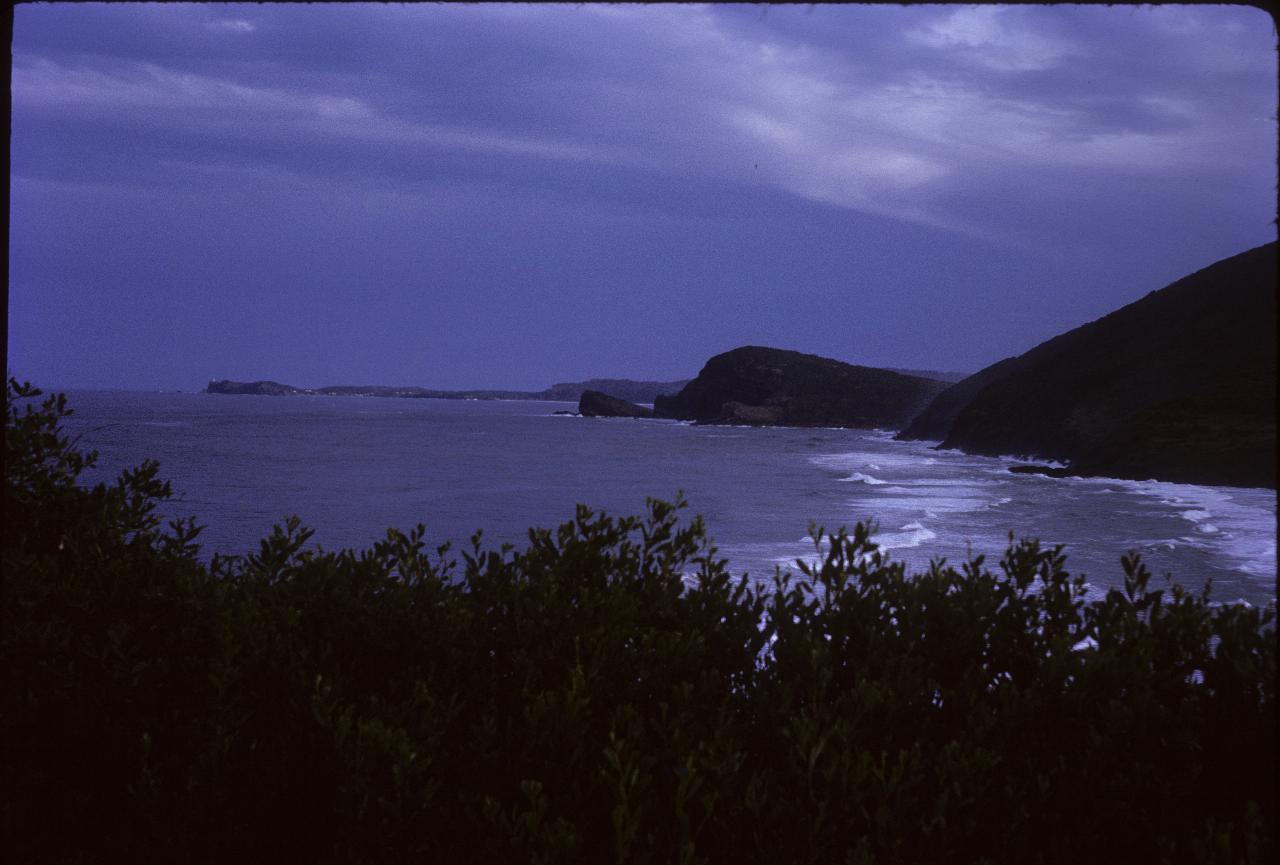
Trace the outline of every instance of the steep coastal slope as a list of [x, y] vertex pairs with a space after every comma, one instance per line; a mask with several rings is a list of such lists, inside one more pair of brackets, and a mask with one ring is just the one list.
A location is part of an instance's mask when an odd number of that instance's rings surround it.
[[1049, 340], [1019, 357], [1006, 359], [949, 388], [901, 434], [902, 438], [942, 439], [942, 446], [982, 454], [1032, 454], [1067, 462], [1080, 474], [1247, 486], [1276, 485], [1276, 243], [1271, 243], [1213, 264], [1104, 317]]
[[989, 384], [1010, 373], [1015, 368], [1019, 358], [1007, 358], [959, 381], [940, 393], [896, 438], [900, 440], [942, 440], [948, 435], [957, 415]]
[[944, 382], [894, 373], [888, 370], [851, 365], [835, 360], [781, 349], [747, 346], [718, 355], [709, 360], [696, 378], [675, 395], [655, 398], [656, 416], [709, 423], [800, 426], [901, 427], [948, 385]]

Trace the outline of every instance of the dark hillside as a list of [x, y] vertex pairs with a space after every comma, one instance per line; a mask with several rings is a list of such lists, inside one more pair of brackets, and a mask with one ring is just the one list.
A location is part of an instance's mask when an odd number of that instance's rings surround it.
[[903, 437], [944, 439], [942, 445], [980, 454], [1032, 454], [1070, 462], [1079, 473], [1183, 482], [1274, 487], [1276, 476], [1276, 243], [1270, 243], [1209, 266], [1100, 319], [1049, 340], [1021, 356], [1002, 361], [949, 388], [904, 432]]
[[979, 393], [989, 384], [1009, 373], [1015, 368], [1018, 358], [1006, 358], [958, 382], [940, 393], [896, 438], [903, 440], [941, 440], [946, 438], [957, 415]]
[[946, 383], [781, 349], [747, 346], [712, 357], [696, 378], [674, 396], [655, 398], [655, 413], [659, 416], [709, 423], [735, 423], [765, 425], [861, 427], [899, 427], [911, 419], [930, 399], [947, 387]]

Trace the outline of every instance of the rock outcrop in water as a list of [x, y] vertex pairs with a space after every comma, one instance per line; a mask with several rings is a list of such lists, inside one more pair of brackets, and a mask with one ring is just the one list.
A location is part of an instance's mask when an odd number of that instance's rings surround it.
[[582, 417], [611, 417], [634, 418], [648, 418], [653, 416], [653, 412], [641, 406], [596, 390], [587, 390], [580, 396], [578, 412]]
[[710, 358], [697, 377], [674, 396], [655, 398], [656, 416], [708, 423], [762, 425], [901, 428], [948, 385], [944, 382], [905, 375], [882, 369], [851, 365], [827, 358], [774, 348], [746, 346]]
[[1071, 473], [1192, 483], [1274, 487], [1276, 483], [1277, 308], [1276, 303], [1277, 247], [1274, 242], [1213, 264], [1108, 315], [987, 368], [944, 391], [899, 437], [906, 439], [942, 439], [942, 446], [985, 455], [1028, 454], [1070, 463]]

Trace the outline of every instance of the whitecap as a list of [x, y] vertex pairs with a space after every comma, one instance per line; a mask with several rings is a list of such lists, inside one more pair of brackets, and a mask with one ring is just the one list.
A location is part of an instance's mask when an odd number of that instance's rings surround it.
[[983, 480], [975, 478], [922, 478], [920, 479], [899, 481], [897, 482], [908, 486], [925, 487], [993, 486], [998, 485], [1003, 481], [993, 480]]
[[1179, 518], [1196, 526], [1196, 537], [1182, 536], [1178, 542], [1200, 549], [1209, 550], [1230, 562], [1232, 566], [1254, 577], [1274, 578], [1277, 566], [1275, 542], [1276, 514], [1276, 493], [1271, 489], [1218, 487], [1145, 480], [1139, 481], [1110, 478], [1084, 478], [1073, 481], [1083, 486], [1101, 486], [1127, 492], [1170, 508], [1169, 516]]
[[1053, 468], [1062, 469], [1069, 468], [1069, 464], [1052, 459], [1042, 457], [1032, 454], [1002, 454], [993, 458], [1000, 461], [1027, 462], [1032, 462], [1038, 465], [1047, 466]]
[[977, 495], [964, 495], [966, 490], [959, 491], [949, 488], [943, 490], [926, 487], [910, 487], [885, 486], [876, 488], [880, 495], [874, 503], [876, 511], [905, 511], [922, 514], [928, 511], [935, 515], [945, 513], [968, 513], [988, 509], [992, 501], [989, 497]]
[[916, 471], [922, 466], [934, 464], [937, 458], [908, 453], [884, 453], [864, 451], [852, 451], [836, 453], [814, 454], [808, 458], [810, 462], [828, 468], [853, 471], [867, 469], [874, 471], [888, 470], [909, 473]]
[[886, 550], [918, 547], [923, 542], [934, 539], [937, 535], [918, 521], [914, 521], [901, 526], [898, 532], [877, 534], [873, 539], [882, 550]]
[[859, 482], [871, 485], [883, 485], [887, 482], [878, 478], [859, 472], [856, 472], [844, 478], [838, 479], [843, 482]]

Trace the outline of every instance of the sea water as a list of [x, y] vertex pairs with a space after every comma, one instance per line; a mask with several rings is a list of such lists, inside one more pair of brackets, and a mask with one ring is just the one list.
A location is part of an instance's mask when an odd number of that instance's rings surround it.
[[425, 523], [428, 543], [461, 546], [480, 528], [486, 545], [525, 544], [530, 526], [553, 527], [571, 518], [578, 502], [619, 516], [643, 512], [646, 496], [670, 500], [681, 490], [734, 572], [764, 579], [802, 559], [815, 559], [810, 522], [832, 529], [872, 519], [877, 542], [894, 558], [918, 570], [940, 556], [957, 563], [980, 553], [994, 569], [1012, 534], [1066, 547], [1068, 571], [1084, 574], [1095, 592], [1122, 584], [1121, 554], [1136, 549], [1153, 572], [1198, 590], [1211, 579], [1213, 600], [1270, 604], [1276, 593], [1276, 498], [1275, 491], [1108, 479], [1057, 479], [1007, 472], [1010, 461], [936, 450], [928, 443], [894, 441], [888, 431], [698, 426], [674, 421], [583, 418], [553, 414], [573, 404], [524, 401], [468, 401], [364, 397], [280, 397], [89, 391], [67, 394], [76, 413], [67, 424], [82, 448], [99, 450], [99, 464], [85, 480], [105, 480], [147, 458], [158, 460], [176, 495], [163, 509], [167, 517], [193, 515], [206, 527], [201, 539], [204, 555], [250, 553], [275, 524], [294, 513], [316, 531], [312, 542], [326, 549], [370, 546], [390, 525], [405, 529]]

